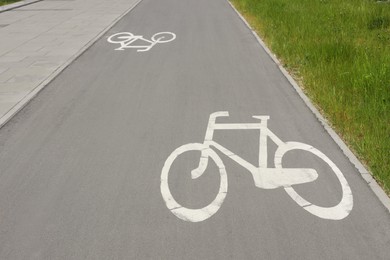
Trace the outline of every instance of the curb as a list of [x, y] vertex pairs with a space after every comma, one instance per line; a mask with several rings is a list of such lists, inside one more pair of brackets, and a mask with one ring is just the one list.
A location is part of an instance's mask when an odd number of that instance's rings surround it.
[[[38, 85], [24, 97], [14, 106], [5, 114], [0, 118], [0, 128], [2, 128], [5, 124], [31, 101], [37, 94], [53, 80], [64, 70], [75, 60], [80, 56], [110, 29], [121, 19], [138, 5], [142, 0], [139, 0], [133, 4], [133, 5], [99, 33], [99, 34], [92, 39], [77, 52], [67, 60], [64, 64], [60, 66]], [[37, 1], [43, 1], [39, 0]]]
[[11, 10], [17, 8], [32, 4], [37, 2], [44, 1], [42, 0], [25, 0], [14, 3], [5, 5], [0, 7], [0, 13]]
[[238, 11], [229, 0], [227, 1], [231, 7], [244, 23], [252, 33], [259, 43], [269, 56], [276, 64], [282, 73], [292, 86], [304, 102], [308, 108], [309, 108], [319, 121], [344, 154], [360, 173], [362, 177], [387, 210], [390, 213], [390, 199], [384, 191], [378, 184], [374, 178], [372, 177], [372, 173], [368, 171], [348, 147], [340, 137], [330, 126], [325, 118], [321, 114], [306, 95], [305, 95], [303, 91], [277, 58], [270, 50], [245, 19]]

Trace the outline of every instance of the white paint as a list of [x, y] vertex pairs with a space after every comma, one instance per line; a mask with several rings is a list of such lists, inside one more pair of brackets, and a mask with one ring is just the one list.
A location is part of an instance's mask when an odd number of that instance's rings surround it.
[[[344, 176], [337, 166], [324, 154], [315, 148], [306, 144], [295, 142], [284, 142], [267, 128], [267, 120], [271, 117], [267, 116], [252, 116], [256, 119], [260, 120], [260, 123], [234, 124], [220, 123], [216, 123], [216, 117], [230, 116], [227, 111], [211, 113], [203, 144], [195, 143], [186, 144], [176, 149], [167, 159], [162, 170], [161, 179], [161, 192], [168, 209], [179, 218], [186, 221], [197, 222], [205, 220], [217, 212], [222, 204], [227, 192], [227, 177], [225, 168], [223, 163], [219, 156], [210, 148], [212, 147], [218, 150], [236, 162], [251, 173], [256, 187], [267, 189], [284, 188], [290, 197], [300, 206], [307, 211], [316, 216], [325, 219], [339, 220], [348, 216], [353, 206], [353, 199], [351, 190]], [[219, 168], [221, 179], [219, 191], [216, 197], [212, 203], [205, 207], [200, 209], [192, 209], [186, 208], [177, 203], [170, 192], [168, 182], [168, 177], [170, 168], [174, 160], [181, 154], [188, 151], [201, 151], [201, 155], [199, 166], [190, 172], [193, 179], [200, 177], [205, 171], [207, 167], [209, 158], [213, 160]], [[298, 194], [292, 187], [294, 185], [312, 182], [317, 179], [318, 175], [316, 170], [308, 168], [282, 168], [282, 158], [286, 152], [291, 150], [302, 150], [310, 152], [317, 156], [327, 163], [331, 168], [340, 182], [342, 189], [342, 197], [340, 202], [336, 205], [332, 207], [321, 207], [313, 204], [307, 201]], [[214, 130], [228, 130], [234, 129], [239, 130], [255, 129], [259, 130], [259, 165], [255, 166], [216, 142], [212, 140], [213, 136]], [[278, 147], [275, 153], [275, 168], [267, 168], [267, 139], [270, 138]]]
[[[204, 144], [196, 143], [191, 143], [182, 146], [176, 149], [168, 158], [165, 162], [162, 170], [161, 179], [161, 192], [164, 199], [168, 208], [175, 215], [179, 218], [185, 220], [185, 221], [198, 222], [202, 221], [210, 217], [218, 211], [226, 196], [228, 187], [227, 176], [224, 164], [217, 154], [211, 149]], [[220, 187], [217, 195], [215, 199], [207, 206], [203, 208], [199, 209], [192, 209], [186, 208], [180, 205], [173, 197], [170, 191], [168, 183], [168, 174], [174, 160], [181, 154], [188, 151], [203, 151], [202, 152], [207, 158], [211, 158], [215, 162], [219, 169], [220, 177]]]
[[[120, 47], [114, 50], [123, 50], [127, 48], [132, 48], [137, 49], [137, 52], [143, 52], [148, 51], [154, 46], [158, 43], [166, 43], [172, 41], [176, 38], [175, 34], [171, 32], [160, 32], [153, 35], [150, 40], [146, 39], [140, 35], [135, 35], [129, 32], [122, 32], [111, 35], [107, 40], [108, 42], [116, 44], [120, 44]], [[139, 45], [140, 42], [143, 42], [143, 44]]]
[[347, 181], [338, 167], [324, 154], [317, 149], [309, 145], [304, 144], [295, 142], [288, 142], [283, 145], [278, 147], [277, 151], [275, 153], [275, 167], [281, 169], [282, 169], [282, 158], [285, 153], [291, 150], [302, 150], [310, 152], [317, 156], [327, 163], [331, 168], [340, 182], [342, 189], [342, 193], [343, 195], [341, 201], [336, 205], [332, 207], [321, 207], [313, 204], [307, 201], [303, 198], [290, 186], [284, 187], [289, 196], [299, 205], [309, 212], [321, 218], [328, 219], [339, 220], [344, 218], [348, 216], [353, 206], [353, 199], [352, 192], [349, 186]]

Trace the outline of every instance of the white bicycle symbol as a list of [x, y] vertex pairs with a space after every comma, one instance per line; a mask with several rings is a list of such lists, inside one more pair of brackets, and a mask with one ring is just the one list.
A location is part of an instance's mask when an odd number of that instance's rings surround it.
[[[169, 32], [160, 32], [153, 35], [150, 40], [144, 38], [140, 35], [135, 35], [129, 32], [122, 32], [111, 35], [107, 40], [108, 42], [116, 44], [120, 44], [120, 47], [114, 50], [123, 50], [127, 48], [133, 48], [138, 49], [137, 52], [143, 52], [148, 51], [154, 46], [158, 43], [166, 43], [172, 41], [176, 38], [176, 34]], [[133, 45], [136, 41], [138, 42], [143, 41], [146, 45]]]
[[[353, 199], [352, 192], [347, 181], [339, 169], [327, 156], [317, 149], [307, 144], [296, 142], [284, 142], [267, 128], [267, 120], [271, 117], [267, 116], [253, 116], [253, 118], [259, 119], [261, 123], [236, 124], [216, 123], [216, 118], [229, 116], [227, 111], [211, 113], [206, 132], [205, 138], [203, 143], [191, 143], [183, 145], [173, 151], [166, 161], [162, 169], [161, 178], [161, 193], [168, 209], [179, 218], [186, 221], [199, 222], [207, 219], [216, 213], [221, 206], [226, 196], [228, 187], [227, 176], [224, 164], [218, 155], [211, 147], [215, 148], [251, 172], [256, 187], [266, 189], [272, 189], [283, 187], [290, 197], [301, 207], [312, 214], [320, 218], [326, 219], [339, 220], [348, 216], [353, 207]], [[199, 166], [191, 172], [192, 180], [200, 177], [204, 172], [208, 164], [209, 158], [213, 160], [219, 169], [220, 177], [220, 185], [218, 193], [216, 197], [209, 205], [199, 209], [192, 209], [184, 207], [177, 202], [173, 197], [170, 191], [168, 183], [168, 175], [173, 162], [180, 155], [188, 151], [201, 151], [201, 155]], [[282, 168], [282, 159], [285, 153], [292, 150], [303, 150], [312, 153], [328, 164], [331, 168], [341, 184], [342, 190], [342, 197], [340, 202], [336, 205], [332, 207], [323, 207], [315, 205], [306, 200], [297, 193], [292, 186], [297, 184], [301, 184], [315, 181], [318, 176], [316, 169], [304, 168]], [[214, 130], [231, 130], [233, 129], [241, 130], [250, 129], [258, 129], [260, 133], [259, 150], [259, 166], [257, 167], [248, 162], [224, 147], [213, 140], [213, 136]], [[275, 168], [267, 168], [267, 140], [268, 136], [278, 146], [274, 158]]]

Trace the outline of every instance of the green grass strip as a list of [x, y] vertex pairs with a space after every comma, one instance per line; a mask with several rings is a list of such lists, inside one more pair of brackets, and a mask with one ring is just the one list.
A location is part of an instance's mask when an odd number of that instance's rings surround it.
[[390, 1], [359, 0], [231, 0], [235, 6], [264, 40], [272, 51], [276, 54], [288, 71], [294, 76], [306, 93], [314, 102], [333, 125], [337, 131], [367, 166], [388, 194], [390, 194]]
[[14, 3], [19, 1], [21, 0], [0, 0], [0, 6], [9, 4]]

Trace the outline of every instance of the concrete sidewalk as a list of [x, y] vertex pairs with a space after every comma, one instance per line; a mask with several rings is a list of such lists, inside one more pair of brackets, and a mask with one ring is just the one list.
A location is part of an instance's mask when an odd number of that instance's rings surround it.
[[87, 48], [104, 32], [126, 13], [134, 7], [139, 0], [46, 0], [0, 13], [0, 128], [47, 84], [71, 62]]

